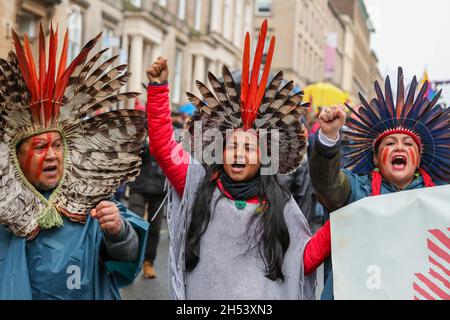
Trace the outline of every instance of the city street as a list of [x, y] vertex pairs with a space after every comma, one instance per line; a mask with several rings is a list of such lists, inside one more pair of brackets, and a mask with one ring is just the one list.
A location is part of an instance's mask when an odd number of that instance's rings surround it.
[[170, 299], [168, 283], [168, 262], [169, 240], [169, 236], [167, 228], [166, 219], [163, 219], [163, 224], [161, 228], [160, 239], [157, 256], [155, 264], [155, 269], [158, 277], [154, 279], [145, 279], [142, 272], [138, 276], [133, 284], [121, 290], [122, 298], [125, 300], [165, 300]]
[[345, 300], [450, 300], [450, 127], [450, 41], [450, 0], [295, 0], [0, 0], [0, 300], [143, 300], [142, 305], [176, 305], [178, 315], [208, 314], [175, 299], [210, 300], [226, 305], [228, 301], [257, 301], [310, 299]]

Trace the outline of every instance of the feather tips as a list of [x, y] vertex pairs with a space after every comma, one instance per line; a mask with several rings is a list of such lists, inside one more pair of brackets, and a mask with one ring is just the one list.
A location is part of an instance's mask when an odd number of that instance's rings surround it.
[[33, 102], [36, 98], [36, 93], [35, 95], [36, 90], [33, 85], [30, 74], [28, 66], [28, 60], [25, 53], [24, 49], [17, 34], [14, 29], [13, 31], [12, 29], [12, 36], [13, 36], [16, 55], [19, 67], [22, 73], [23, 78], [32, 96], [32, 98]]
[[255, 102], [255, 105], [259, 106], [264, 96], [264, 95], [269, 74], [273, 56], [275, 43], [275, 37], [272, 37], [267, 55], [264, 70], [258, 90]]
[[243, 65], [241, 87], [241, 112], [244, 129], [248, 129], [251, 128], [256, 118], [259, 107], [264, 95], [269, 74], [275, 45], [275, 37], [272, 37], [266, 58], [263, 74], [260, 83], [259, 80], [259, 75], [263, 57], [268, 25], [266, 20], [263, 21], [259, 35], [253, 62], [250, 80], [248, 79], [249, 69], [249, 60], [250, 42], [248, 32], [246, 35], [244, 47]]
[[259, 33], [258, 42], [257, 44], [252, 67], [252, 71], [249, 86], [249, 92], [246, 100], [245, 107], [252, 110], [256, 101], [255, 100], [257, 94], [258, 86], [259, 74], [261, 66], [264, 50], [267, 31], [267, 20], [265, 20], [262, 25], [261, 29]]
[[250, 36], [248, 32], [247, 32], [245, 36], [244, 48], [243, 59], [242, 73], [241, 80], [241, 106], [243, 106], [247, 103], [249, 87], [249, 76], [250, 54]]
[[84, 62], [88, 54], [98, 41], [101, 34], [96, 37], [87, 43], [80, 53], [66, 70], [68, 43], [68, 31], [65, 32], [64, 40], [57, 70], [57, 56], [58, 30], [54, 30], [52, 24], [50, 28], [48, 60], [48, 66], [46, 62], [47, 58], [46, 53], [44, 32], [41, 24], [39, 32], [39, 56], [38, 60], [39, 68], [39, 74], [37, 71], [27, 35], [24, 35], [23, 46], [15, 30], [12, 30], [18, 65], [25, 83], [30, 93], [31, 99], [29, 107], [35, 124], [44, 127], [48, 127], [56, 124], [58, 118], [65, 89], [68, 85], [69, 79], [74, 69]]
[[44, 34], [41, 23], [40, 25], [39, 38], [39, 83], [40, 99], [44, 99], [43, 98], [42, 94], [44, 89], [46, 76], [46, 55], [45, 38]]
[[[267, 88], [266, 87], [269, 77], [276, 39], [272, 37], [267, 53], [263, 72], [259, 81], [260, 70], [264, 55], [264, 46], [267, 34], [267, 20], [262, 25], [250, 75], [250, 34], [246, 34], [244, 42], [241, 82], [236, 84], [227, 66], [222, 67], [223, 84], [213, 74], [209, 73], [208, 78], [213, 90], [197, 80], [196, 84], [203, 98], [202, 100], [191, 93], [186, 93], [189, 101], [197, 108], [197, 112], [186, 122], [186, 127], [191, 134], [195, 134], [194, 125], [198, 120], [201, 124], [203, 133], [211, 130], [219, 130], [224, 136], [227, 129], [235, 129], [242, 128], [246, 130], [254, 127], [260, 136], [279, 134], [279, 141], [274, 143], [280, 148], [270, 156], [270, 161], [276, 161], [279, 165], [278, 173], [287, 174], [293, 171], [300, 165], [306, 151], [306, 143], [305, 130], [299, 119], [306, 111], [310, 104], [302, 104], [303, 92], [290, 95], [294, 85], [291, 80], [280, 88], [284, 76], [281, 71], [275, 74]], [[194, 146], [193, 156], [196, 157], [197, 152], [207, 149], [211, 140], [205, 139], [199, 149]], [[271, 148], [273, 142], [269, 139], [267, 147]]]

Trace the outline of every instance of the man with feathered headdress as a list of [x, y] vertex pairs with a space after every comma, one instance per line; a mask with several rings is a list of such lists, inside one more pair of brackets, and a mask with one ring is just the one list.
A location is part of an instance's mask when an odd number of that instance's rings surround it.
[[[359, 94], [362, 105], [356, 110], [347, 105], [353, 115], [347, 119], [342, 107], [334, 107], [323, 110], [319, 117], [321, 126], [310, 161], [312, 181], [321, 202], [331, 211], [366, 197], [445, 184], [450, 183], [450, 109], [445, 109], [437, 104], [440, 92], [430, 101], [426, 96], [427, 83], [416, 95], [417, 83], [416, 76], [412, 81], [406, 98], [402, 68], [398, 69], [397, 97], [395, 104], [389, 77], [386, 78], [384, 95], [378, 82], [375, 82], [376, 97], [369, 104], [362, 94]], [[340, 131], [345, 123], [347, 127], [343, 132], [342, 144], [346, 145], [347, 149], [342, 162], [345, 169], [340, 170], [341, 157], [340, 152]], [[323, 297], [332, 298], [332, 277], [328, 277]]]
[[27, 35], [22, 43], [13, 30], [15, 52], [10, 52], [7, 60], [0, 59], [0, 299], [120, 299], [118, 286], [130, 283], [138, 273], [143, 258], [142, 249], [148, 225], [120, 204], [109, 199], [121, 184], [132, 179], [139, 173], [140, 161], [139, 154], [145, 138], [145, 112], [134, 110], [119, 110], [98, 114], [98, 111], [137, 95], [133, 93], [116, 93], [127, 81], [130, 74], [125, 71], [126, 65], [111, 67], [117, 56], [107, 60], [95, 68], [95, 64], [106, 50], [102, 50], [87, 60], [88, 55], [100, 38], [100, 35], [88, 42], [77, 57], [67, 66], [68, 35], [66, 31], [58, 67], [57, 56], [58, 33], [51, 28], [47, 57], [44, 33], [40, 28], [38, 68], [33, 59]]

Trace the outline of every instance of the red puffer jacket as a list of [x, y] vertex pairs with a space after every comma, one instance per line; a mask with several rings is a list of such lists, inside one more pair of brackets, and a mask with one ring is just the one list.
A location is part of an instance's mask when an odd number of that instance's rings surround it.
[[[169, 101], [169, 89], [167, 84], [163, 85], [150, 85], [147, 92], [148, 98], [147, 109], [148, 127], [150, 146], [150, 150], [171, 184], [181, 197], [184, 191], [189, 163], [189, 157], [188, 153], [184, 151], [181, 145], [176, 142], [173, 135], [173, 131]], [[331, 245], [330, 224], [329, 220], [308, 242], [304, 252], [304, 271], [305, 275], [311, 274], [331, 253]]]

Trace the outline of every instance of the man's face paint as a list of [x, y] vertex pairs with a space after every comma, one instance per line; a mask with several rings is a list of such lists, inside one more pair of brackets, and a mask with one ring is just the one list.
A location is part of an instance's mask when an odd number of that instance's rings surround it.
[[412, 138], [405, 134], [393, 134], [384, 138], [379, 145], [378, 152], [374, 157], [374, 161], [378, 166], [383, 177], [386, 180], [401, 190], [408, 186], [412, 182], [415, 173], [419, 165], [419, 148]]
[[17, 151], [18, 158], [22, 171], [29, 182], [39, 191], [48, 191], [56, 188], [63, 174], [63, 145], [59, 132], [50, 132], [31, 137], [24, 140]]

